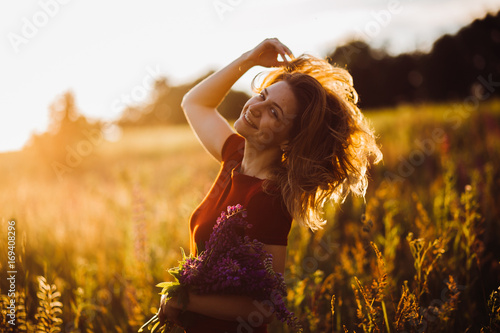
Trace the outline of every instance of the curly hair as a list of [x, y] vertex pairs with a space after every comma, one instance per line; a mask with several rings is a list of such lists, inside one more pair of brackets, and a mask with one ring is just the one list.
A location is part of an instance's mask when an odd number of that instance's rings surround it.
[[[257, 75], [252, 82], [253, 90], [258, 92], [275, 83], [284, 81], [289, 84], [299, 104], [299, 114], [294, 118], [288, 146], [283, 153], [282, 162], [273, 170], [271, 180], [277, 183], [289, 212], [300, 224], [315, 230], [320, 229], [325, 222], [322, 217], [324, 203], [329, 200], [339, 203], [344, 201], [350, 191], [364, 197], [368, 183], [367, 168], [372, 157], [374, 163], [378, 163], [382, 158], [382, 153], [377, 145], [375, 136], [366, 119], [357, 106], [358, 97], [353, 85], [353, 79], [347, 70], [333, 66], [325, 60], [308, 55], [302, 55], [286, 65], [270, 72]], [[256, 86], [256, 80], [264, 75], [260, 84]]]

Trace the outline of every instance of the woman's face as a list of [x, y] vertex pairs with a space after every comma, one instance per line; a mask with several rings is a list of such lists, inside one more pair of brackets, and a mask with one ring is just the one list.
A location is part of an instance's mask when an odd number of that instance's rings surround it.
[[281, 81], [271, 85], [263, 90], [261, 93], [249, 99], [243, 108], [241, 115], [236, 121], [234, 125], [237, 132], [258, 149], [264, 150], [273, 149], [282, 149], [288, 141], [290, 132], [293, 126], [294, 119], [298, 113], [298, 103], [288, 83]]

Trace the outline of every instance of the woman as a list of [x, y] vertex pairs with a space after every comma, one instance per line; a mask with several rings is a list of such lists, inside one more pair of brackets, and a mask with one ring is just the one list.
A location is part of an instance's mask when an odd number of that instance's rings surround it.
[[[241, 204], [247, 211], [247, 221], [253, 225], [248, 235], [265, 244], [265, 249], [272, 254], [274, 271], [284, 273], [287, 238], [293, 219], [315, 231], [324, 223], [321, 218], [322, 206], [327, 199], [343, 200], [350, 190], [364, 196], [367, 184], [366, 171], [371, 154], [377, 163], [382, 157], [372, 132], [355, 104], [357, 99], [350, 75], [343, 69], [333, 67], [324, 60], [304, 55], [295, 59], [291, 51], [277, 39], [267, 39], [197, 85], [184, 96], [182, 106], [190, 125], [207, 151], [221, 163], [221, 170], [209, 193], [193, 214], [190, 222], [191, 252], [202, 251], [217, 218], [229, 205]], [[202, 295], [190, 294], [186, 313], [191, 314], [193, 325], [186, 328], [186, 332], [250, 332], [267, 332], [266, 324], [273, 319], [270, 311], [249, 297], [230, 295]], [[217, 107], [237, 80], [253, 66], [279, 67], [265, 76], [256, 90], [257, 94], [247, 101], [234, 125], [236, 132], [217, 111]], [[161, 304], [160, 319], [180, 323], [183, 315], [175, 298]]]

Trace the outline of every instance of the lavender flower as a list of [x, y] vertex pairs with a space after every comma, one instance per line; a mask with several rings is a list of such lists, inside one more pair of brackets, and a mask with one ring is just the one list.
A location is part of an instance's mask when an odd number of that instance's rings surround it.
[[[263, 249], [264, 244], [245, 235], [245, 229], [253, 227], [245, 220], [246, 212], [240, 204], [227, 207], [227, 213], [223, 212], [217, 220], [210, 237], [206, 243], [205, 250], [197, 256], [186, 256], [182, 250], [182, 259], [179, 266], [168, 271], [177, 280], [173, 282], [165, 282], [157, 285], [164, 288], [161, 293], [167, 295], [168, 299], [175, 296], [184, 307], [188, 304], [188, 292], [199, 294], [229, 294], [250, 296], [258, 301], [272, 300], [276, 317], [298, 331], [303, 331], [294, 315], [286, 308], [284, 300], [287, 294], [287, 289], [282, 274], [274, 271], [272, 267], [272, 256]], [[143, 328], [155, 323], [152, 332], [158, 328], [157, 314], [138, 331], [142, 332]]]

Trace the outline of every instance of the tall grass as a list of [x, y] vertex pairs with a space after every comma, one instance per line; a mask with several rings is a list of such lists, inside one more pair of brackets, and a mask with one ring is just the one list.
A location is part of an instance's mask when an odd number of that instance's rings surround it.
[[[500, 107], [497, 101], [482, 105], [459, 124], [442, 116], [450, 106], [407, 106], [394, 110], [381, 110], [369, 114], [379, 135], [385, 159], [383, 164], [371, 170], [372, 180], [365, 201], [351, 197], [340, 207], [326, 206], [327, 226], [316, 234], [294, 225], [290, 234], [286, 277], [289, 287], [289, 305], [301, 320], [306, 332], [439, 332], [474, 331], [493, 332], [500, 328], [500, 259], [498, 198], [500, 194]], [[76, 167], [59, 180], [48, 162], [27, 151], [0, 155], [0, 225], [0, 253], [6, 253], [7, 221], [16, 220], [16, 277], [17, 331], [110, 332], [130, 332], [135, 330], [155, 311], [159, 301], [157, 283], [169, 279], [166, 269], [176, 265], [180, 247], [188, 248], [188, 221], [190, 214], [208, 190], [218, 170], [218, 164], [205, 153], [186, 126], [129, 129], [124, 131], [120, 141], [102, 143]], [[6, 320], [7, 284], [3, 278], [0, 282], [0, 329], [14, 331]], [[287, 332], [287, 328], [275, 322], [270, 326], [270, 332]], [[6, 255], [0, 255], [2, 272], [6, 271]], [[443, 130], [439, 140], [432, 139], [436, 130]], [[434, 140], [432, 148], [420, 144]]]

